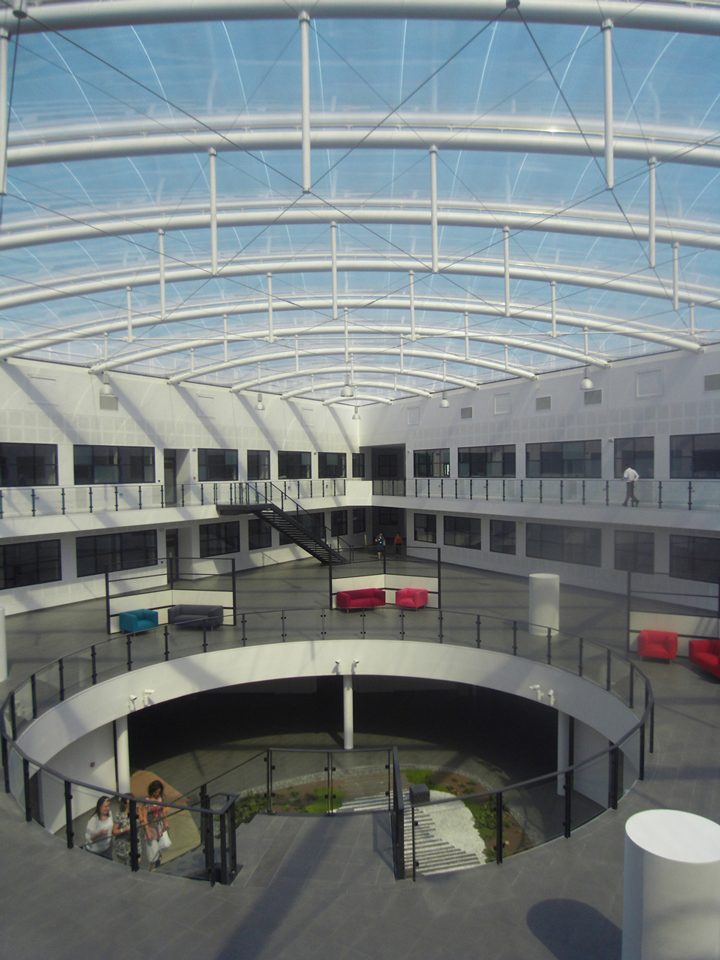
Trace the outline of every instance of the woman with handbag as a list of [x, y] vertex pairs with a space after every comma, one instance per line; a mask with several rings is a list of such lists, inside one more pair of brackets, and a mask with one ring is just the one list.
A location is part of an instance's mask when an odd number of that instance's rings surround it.
[[150, 782], [146, 803], [140, 804], [138, 810], [140, 821], [145, 831], [146, 849], [151, 871], [155, 870], [161, 863], [162, 851], [172, 846], [168, 832], [167, 811], [163, 803], [164, 785], [160, 780]]

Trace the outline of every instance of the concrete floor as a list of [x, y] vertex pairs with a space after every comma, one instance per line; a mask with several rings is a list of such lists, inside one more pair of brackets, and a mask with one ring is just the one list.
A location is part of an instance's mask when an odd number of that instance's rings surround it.
[[[370, 817], [308, 821], [302, 829], [286, 818], [255, 818], [245, 853], [245, 869], [231, 888], [145, 872], [135, 875], [78, 849], [70, 851], [35, 824], [28, 824], [13, 798], [0, 794], [1, 906], [0, 960], [60, 959], [102, 955], [105, 960], [179, 956], [200, 960], [302, 960], [331, 953], [340, 958], [521, 958], [529, 960], [619, 960], [621, 947], [624, 822], [634, 812], [655, 807], [678, 808], [716, 819], [720, 798], [716, 744], [720, 683], [682, 660], [670, 664], [643, 663], [656, 695], [656, 752], [648, 758], [646, 776], [614, 810], [576, 830], [570, 840], [559, 839], [495, 865], [417, 882], [394, 882], [387, 852], [387, 820]], [[7, 618], [10, 679], [0, 686], [2, 696], [40, 666], [104, 635], [104, 603], [94, 602]], [[240, 609], [291, 607], [293, 598], [302, 598], [303, 606], [322, 606], [328, 585], [315, 561], [302, 561], [242, 576]], [[526, 582], [449, 567], [443, 576], [443, 606], [514, 617], [528, 608]], [[624, 604], [614, 596], [562, 588], [562, 629], [623, 649]]]

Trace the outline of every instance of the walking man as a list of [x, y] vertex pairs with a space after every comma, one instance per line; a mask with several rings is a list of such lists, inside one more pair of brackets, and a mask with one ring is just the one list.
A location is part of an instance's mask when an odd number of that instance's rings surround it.
[[631, 500], [631, 506], [635, 507], [639, 505], [639, 500], [636, 498], [634, 490], [635, 482], [639, 479], [639, 475], [634, 468], [629, 467], [623, 472], [623, 477], [626, 482], [626, 497], [623, 506], [627, 506], [629, 500]]

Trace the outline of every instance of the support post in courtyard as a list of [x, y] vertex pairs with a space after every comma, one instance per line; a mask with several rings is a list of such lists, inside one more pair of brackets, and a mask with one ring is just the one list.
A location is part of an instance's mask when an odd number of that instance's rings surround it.
[[127, 716], [121, 716], [114, 721], [115, 754], [117, 782], [116, 788], [118, 793], [131, 794], [129, 743]]
[[352, 674], [343, 674], [342, 678], [343, 688], [343, 715], [344, 727], [343, 744], [346, 751], [352, 750], [354, 746], [354, 727], [353, 682]]
[[0, 681], [6, 680], [8, 676], [7, 657], [6, 630], [5, 617], [5, 608], [0, 606]]

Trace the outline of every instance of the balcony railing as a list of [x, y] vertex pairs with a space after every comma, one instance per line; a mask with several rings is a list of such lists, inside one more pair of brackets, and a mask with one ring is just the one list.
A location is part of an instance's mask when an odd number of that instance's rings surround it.
[[275, 496], [281, 494], [291, 500], [345, 496], [347, 482], [343, 479], [318, 480], [259, 481], [254, 483], [222, 482], [188, 483], [171, 486], [158, 483], [56, 487], [48, 486], [34, 488], [18, 487], [0, 489], [0, 520], [30, 517], [86, 514], [135, 510], [212, 506], [222, 503], [243, 502], [240, 491], [252, 488], [258, 491], [259, 499], [266, 499], [265, 488], [274, 487]]
[[[372, 480], [372, 496], [478, 501], [614, 507], [623, 505], [626, 494], [625, 480], [575, 479], [454, 478], [416, 478], [393, 480]], [[635, 483], [635, 495], [643, 508], [697, 510], [720, 510], [720, 480], [642, 480]]]

